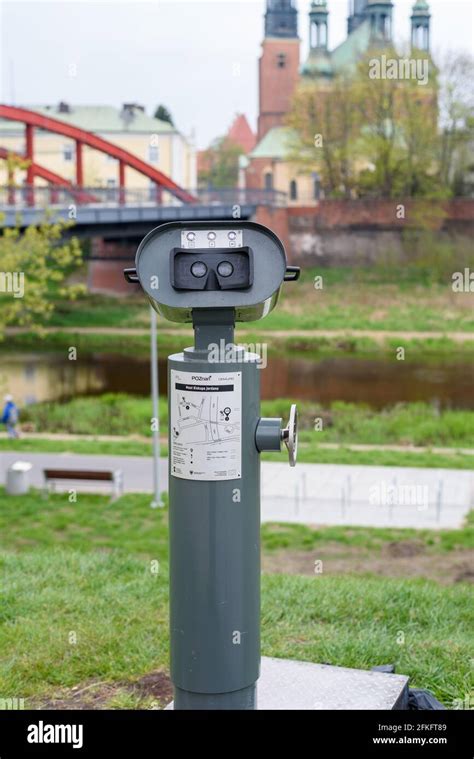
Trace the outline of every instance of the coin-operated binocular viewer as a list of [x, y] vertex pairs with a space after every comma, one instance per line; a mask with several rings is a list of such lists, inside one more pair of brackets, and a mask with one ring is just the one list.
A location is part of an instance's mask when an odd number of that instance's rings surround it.
[[149, 233], [138, 248], [135, 268], [124, 272], [128, 281], [139, 282], [155, 310], [168, 320], [194, 324], [195, 345], [169, 357], [169, 480], [171, 676], [175, 687], [174, 709], [256, 709], [256, 687], [260, 666], [260, 452], [277, 451], [286, 443], [291, 466], [295, 466], [297, 449], [297, 408], [292, 406], [288, 425], [283, 427], [282, 420], [260, 417], [259, 356], [234, 343], [234, 322], [260, 320], [275, 307], [283, 281], [297, 281], [300, 269], [287, 266], [284, 247], [272, 231], [252, 222], [168, 222]]

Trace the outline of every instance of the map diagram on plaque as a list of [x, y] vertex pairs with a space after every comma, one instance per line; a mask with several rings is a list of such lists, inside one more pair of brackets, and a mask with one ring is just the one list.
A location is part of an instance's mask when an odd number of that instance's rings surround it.
[[201, 479], [212, 480], [240, 478], [241, 474], [241, 373], [200, 375], [172, 370], [171, 423], [171, 445], [172, 451], [171, 472], [174, 476], [190, 479]]
[[222, 404], [227, 404], [226, 400], [221, 400], [218, 394], [205, 395], [197, 404], [183, 393], [178, 403], [179, 416], [177, 422], [177, 427], [173, 428], [174, 437], [182, 436], [182, 442], [192, 443], [197, 445], [212, 442], [219, 442], [223, 440], [240, 439], [240, 421], [237, 417], [236, 410], [226, 405], [221, 409]]

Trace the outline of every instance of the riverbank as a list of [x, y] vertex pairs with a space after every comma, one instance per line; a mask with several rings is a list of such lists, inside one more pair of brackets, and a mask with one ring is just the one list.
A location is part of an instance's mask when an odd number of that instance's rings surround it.
[[[236, 342], [248, 345], [254, 349], [264, 346], [270, 354], [275, 353], [317, 358], [323, 357], [352, 356], [372, 358], [381, 356], [395, 358], [400, 348], [404, 350], [404, 361], [416, 360], [429, 362], [444, 357], [474, 361], [474, 333], [450, 332], [412, 332], [404, 333], [345, 330], [329, 331], [258, 331], [241, 329], [239, 324], [236, 333]], [[84, 354], [103, 352], [145, 357], [149, 355], [149, 329], [87, 328], [73, 328], [65, 329], [47, 328], [38, 333], [18, 328], [9, 328], [0, 347], [0, 351], [40, 351], [47, 352], [67, 350], [72, 346]], [[193, 334], [189, 329], [175, 330], [162, 327], [160, 322], [158, 334], [159, 349], [164, 353], [178, 352], [193, 344]]]
[[[300, 432], [302, 442], [333, 443], [340, 445], [355, 444], [371, 446], [384, 445], [431, 448], [435, 447], [474, 448], [474, 411], [464, 410], [441, 410], [429, 403], [416, 403], [398, 404], [379, 411], [362, 404], [335, 402], [327, 406], [316, 402], [300, 401], [299, 406]], [[98, 436], [102, 435], [137, 436], [151, 439], [151, 404], [149, 399], [121, 393], [77, 398], [65, 402], [49, 402], [34, 404], [24, 408], [21, 420], [27, 431], [42, 433], [60, 433]], [[282, 398], [274, 400], [263, 400], [261, 406], [261, 414], [265, 417], [286, 417], [291, 404], [291, 399]], [[161, 397], [159, 407], [160, 421], [164, 435], [168, 425], [168, 405], [165, 398]]]
[[[378, 411], [361, 404], [333, 403], [328, 408], [312, 402], [300, 402], [299, 462], [304, 463], [328, 463], [461, 469], [474, 469], [474, 410], [442, 410], [425, 403], [401, 404]], [[79, 398], [64, 403], [56, 402], [35, 404], [25, 408], [22, 414], [22, 424], [25, 429], [25, 436], [16, 442], [0, 437], [0, 451], [51, 452], [146, 456], [151, 454], [151, 408], [149, 399], [120, 394], [107, 394], [102, 396]], [[286, 418], [290, 404], [288, 398], [262, 402], [262, 416]], [[168, 407], [165, 398], [160, 398], [161, 454], [167, 456]], [[263, 454], [263, 460], [281, 461], [283, 454]]]
[[[474, 332], [474, 293], [457, 293], [452, 290], [452, 265], [444, 261], [444, 271], [440, 272], [433, 261], [424, 267], [376, 266], [369, 268], [358, 267], [344, 268], [318, 268], [304, 269], [297, 284], [284, 285], [277, 309], [268, 316], [261, 325], [267, 331], [322, 330], [344, 330], [348, 327], [355, 330], [410, 332]], [[148, 306], [141, 294], [122, 298], [88, 294], [74, 302], [65, 302], [55, 296], [55, 311], [49, 325], [56, 327], [85, 327], [146, 328], [149, 320]]]

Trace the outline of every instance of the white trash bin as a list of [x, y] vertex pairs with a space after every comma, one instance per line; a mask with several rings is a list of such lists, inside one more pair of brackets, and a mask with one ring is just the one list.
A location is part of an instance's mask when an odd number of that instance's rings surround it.
[[16, 461], [7, 469], [6, 486], [6, 492], [10, 495], [20, 495], [28, 493], [30, 485], [29, 480], [29, 473], [33, 465], [29, 462]]

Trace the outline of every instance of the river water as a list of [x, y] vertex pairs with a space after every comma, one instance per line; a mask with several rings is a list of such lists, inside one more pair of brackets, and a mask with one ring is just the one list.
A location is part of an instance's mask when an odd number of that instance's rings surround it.
[[[269, 355], [267, 368], [261, 371], [262, 397], [268, 399], [285, 397], [297, 400], [308, 400], [327, 405], [335, 400], [366, 403], [378, 409], [400, 402], [424, 401], [436, 404], [441, 408], [474, 409], [474, 365], [464, 360], [441, 359], [428, 363], [420, 363], [382, 359], [364, 359], [352, 357], [322, 358]], [[144, 396], [150, 393], [149, 364], [145, 358], [129, 358], [122, 355], [102, 353], [90, 354], [78, 361], [69, 361], [63, 353], [15, 353], [1, 352], [0, 357], [0, 394], [12, 393], [21, 405], [48, 400], [63, 400], [80, 395], [93, 395], [109, 392], [122, 392]], [[167, 392], [166, 358], [160, 361], [160, 394]]]

